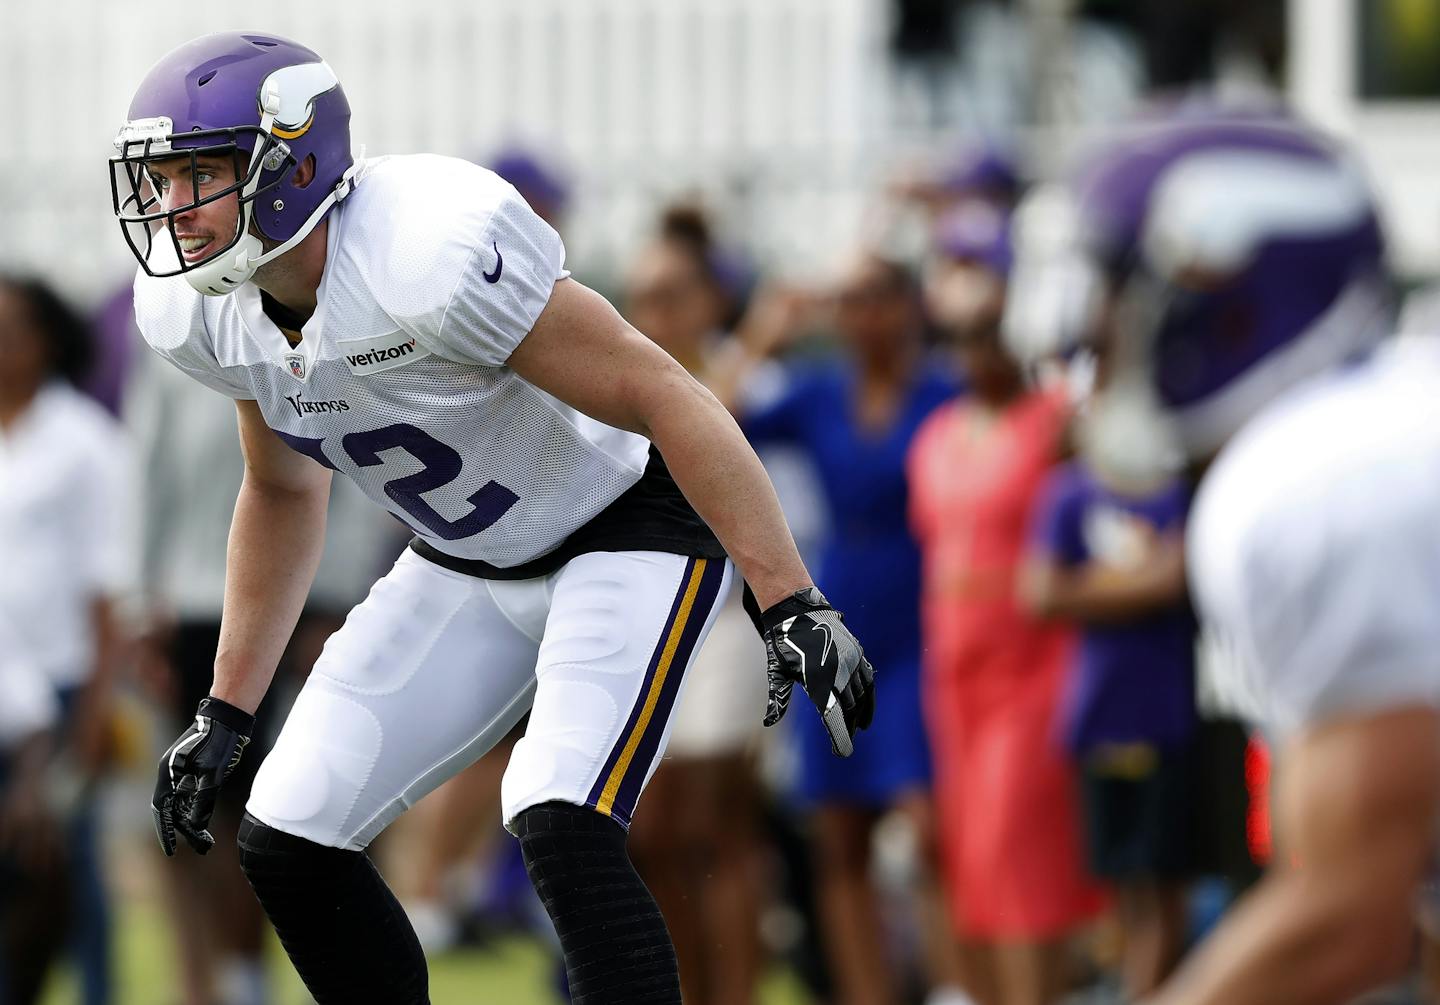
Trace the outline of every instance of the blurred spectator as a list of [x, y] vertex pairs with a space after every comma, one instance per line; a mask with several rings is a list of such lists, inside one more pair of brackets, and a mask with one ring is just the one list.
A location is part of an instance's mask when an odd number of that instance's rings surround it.
[[939, 217], [934, 228], [935, 257], [927, 272], [925, 287], [926, 302], [931, 316], [943, 333], [971, 333], [989, 328], [1004, 310], [1006, 283], [1012, 257], [1008, 234], [1008, 217], [1004, 208], [979, 200], [967, 200], [958, 204]]
[[122, 412], [124, 391], [139, 355], [140, 337], [135, 328], [132, 283], [127, 281], [103, 301], [93, 320], [94, 344], [94, 358], [80, 387], [117, 416]]
[[69, 918], [67, 862], [54, 803], [56, 794], [46, 786], [59, 707], [48, 678], [20, 657], [17, 633], [0, 617], [0, 1001], [10, 1005], [30, 1005], [38, 999], [51, 964], [62, 947]]
[[[900, 810], [908, 820], [920, 850], [910, 907], [922, 916], [917, 928], [932, 941], [927, 947], [928, 983], [941, 987], [959, 979], [945, 959], [948, 941], [934, 884], [928, 881], [933, 824], [929, 788], [929, 756], [919, 709], [919, 553], [907, 527], [904, 458], [913, 434], [928, 414], [958, 391], [954, 380], [928, 362], [922, 343], [923, 321], [918, 287], [903, 265], [872, 255], [861, 255], [846, 269], [835, 294], [832, 322], [846, 354], [843, 361], [797, 369], [786, 386], [760, 401], [753, 392], [739, 410], [742, 427], [755, 445], [794, 444], [812, 457], [823, 488], [832, 532], [822, 546], [815, 580], [827, 597], [844, 610], [886, 683], [873, 725], [857, 741], [853, 757], [835, 759], [822, 726], [801, 717], [794, 723], [800, 753], [799, 796], [811, 813], [822, 930], [838, 1003], [873, 1005], [900, 1001], [906, 983], [889, 951], [871, 858], [876, 824], [890, 810]], [[741, 344], [722, 388], [722, 398], [741, 399], [751, 364], [781, 349], [814, 319], [818, 305], [802, 294], [774, 289], [761, 295], [740, 331]]]
[[[1095, 448], [1098, 425], [1093, 412], [1080, 418], [1075, 430], [1081, 458], [1053, 472], [1036, 524], [1036, 537], [1020, 588], [1033, 613], [1078, 625], [1081, 634], [1067, 690], [1062, 733], [1067, 748], [1079, 765], [1091, 871], [1114, 884], [1122, 937], [1121, 978], [1126, 996], [1137, 999], [1156, 990], [1179, 960], [1187, 936], [1186, 881], [1196, 872], [1196, 793], [1195, 621], [1187, 603], [1182, 534], [1191, 491], [1177, 474], [1140, 476], [1108, 462], [1109, 453]], [[1086, 339], [1096, 354], [1095, 387], [1110, 384], [1118, 311], [1100, 312], [1113, 324], [1100, 326]]]
[[[0, 615], [16, 632], [19, 655], [46, 675], [60, 702], [59, 746], [66, 761], [88, 787], [102, 773], [109, 755], [112, 691], [121, 642], [114, 602], [133, 581], [133, 489], [128, 446], [112, 418], [72, 385], [86, 373], [92, 344], [84, 322], [48, 287], [37, 281], [0, 277], [0, 554], [5, 557], [6, 575], [0, 578]], [[73, 945], [80, 965], [84, 1005], [105, 1005], [112, 995], [109, 908], [98, 852], [94, 804], [87, 794], [67, 820], [73, 895]]]
[[516, 188], [533, 210], [555, 229], [563, 231], [563, 216], [569, 200], [568, 188], [558, 171], [534, 153], [521, 147], [509, 147], [493, 155], [486, 165]]
[[1035, 618], [1020, 606], [1016, 594], [1020, 565], [1041, 488], [1059, 452], [1068, 411], [1062, 395], [1026, 387], [1020, 366], [1001, 344], [999, 326], [1003, 303], [1004, 220], [995, 219], [989, 229], [950, 245], [948, 271], [938, 288], [947, 337], [953, 340], [971, 395], [934, 413], [917, 434], [909, 459], [912, 520], [924, 554], [925, 708], [934, 755], [939, 841], [953, 916], [961, 938], [971, 944], [969, 976], [976, 999], [1000, 1005], [1036, 1005], [1058, 999], [1064, 986], [1066, 938], [1100, 908], [1100, 897], [1084, 871], [1074, 778], [1055, 736], [1059, 701], [1073, 640], [1071, 631]]
[[1053, 473], [1038, 519], [1036, 541], [1021, 589], [1035, 614], [1079, 625], [1080, 639], [1066, 693], [1062, 733], [1068, 750], [1079, 763], [1091, 873], [1114, 884], [1123, 940], [1122, 987], [1135, 1000], [1155, 990], [1178, 962], [1186, 938], [1185, 882], [1194, 871], [1193, 741], [1195, 732], [1194, 622], [1185, 600], [1182, 533], [1189, 492], [1179, 480], [1145, 489], [1117, 484], [1079, 460]]
[[[631, 851], [640, 872], [658, 900], [677, 948], [684, 1001], [698, 1005], [747, 1005], [755, 1001], [761, 972], [759, 934], [761, 801], [754, 761], [766, 705], [765, 660], [762, 642], [741, 607], [738, 583], [719, 612], [705, 645], [687, 673], [664, 758], [650, 782], [631, 830]], [[695, 208], [678, 206], [662, 215], [658, 237], [636, 255], [627, 278], [623, 307], [627, 319], [704, 382], [710, 379], [716, 352], [727, 336], [722, 327], [730, 308], [715, 257], [708, 220]]]
[[1000, 144], [990, 141], [968, 142], [930, 166], [901, 172], [891, 181], [890, 190], [893, 195], [917, 204], [923, 208], [932, 225], [943, 217], [947, 211], [963, 203], [980, 202], [1008, 211], [1014, 206], [1023, 188], [1023, 183], [1017, 166], [1010, 155]]

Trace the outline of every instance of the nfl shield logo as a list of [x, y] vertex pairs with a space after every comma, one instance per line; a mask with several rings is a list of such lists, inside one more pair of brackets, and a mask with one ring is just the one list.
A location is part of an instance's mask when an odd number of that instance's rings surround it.
[[285, 355], [285, 359], [293, 376], [299, 379], [303, 380], [305, 376], [305, 361], [303, 356], [298, 353], [290, 353]]

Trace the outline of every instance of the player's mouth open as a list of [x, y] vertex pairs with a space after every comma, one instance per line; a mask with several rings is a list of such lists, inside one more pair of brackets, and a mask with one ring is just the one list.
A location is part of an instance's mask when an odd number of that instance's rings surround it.
[[199, 257], [201, 252], [212, 243], [212, 238], [208, 236], [201, 236], [193, 237], [187, 236], [177, 238], [180, 248], [186, 260], [194, 260]]

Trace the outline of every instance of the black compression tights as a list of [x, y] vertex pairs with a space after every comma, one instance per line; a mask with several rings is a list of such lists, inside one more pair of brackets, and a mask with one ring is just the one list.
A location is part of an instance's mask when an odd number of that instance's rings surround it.
[[331, 848], [272, 829], [246, 813], [239, 831], [240, 863], [245, 874], [275, 928], [290, 959], [318, 1005], [429, 1005], [427, 967], [421, 948], [403, 910], [365, 853]]
[[527, 872], [555, 926], [562, 945], [573, 1005], [680, 1005], [681, 1000], [675, 951], [656, 903], [633, 868], [625, 848], [626, 832], [614, 821], [590, 808], [550, 801], [525, 810], [514, 820]]

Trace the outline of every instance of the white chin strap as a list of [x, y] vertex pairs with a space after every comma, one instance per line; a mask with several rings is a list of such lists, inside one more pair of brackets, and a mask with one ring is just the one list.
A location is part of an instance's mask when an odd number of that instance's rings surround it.
[[317, 207], [291, 238], [267, 252], [259, 237], [249, 231], [252, 203], [247, 202], [240, 223], [245, 233], [234, 246], [201, 265], [184, 273], [187, 282], [202, 295], [217, 296], [229, 294], [252, 277], [260, 266], [282, 255], [307, 237], [333, 205], [344, 199], [354, 189], [355, 179], [362, 162], [358, 158], [336, 186]]
[[[247, 173], [253, 175], [240, 194], [243, 209], [238, 226], [242, 236], [233, 246], [200, 265], [183, 273], [188, 283], [199, 293], [209, 296], [221, 296], [231, 293], [252, 277], [259, 267], [285, 253], [307, 237], [333, 205], [347, 197], [354, 188], [363, 160], [363, 149], [335, 187], [321, 202], [292, 237], [266, 253], [260, 238], [250, 231], [253, 212], [253, 196], [261, 175], [257, 162], [261, 157], [264, 144], [257, 141]], [[260, 123], [261, 134], [270, 134], [279, 106], [279, 96], [272, 92], [265, 96], [265, 110]]]

